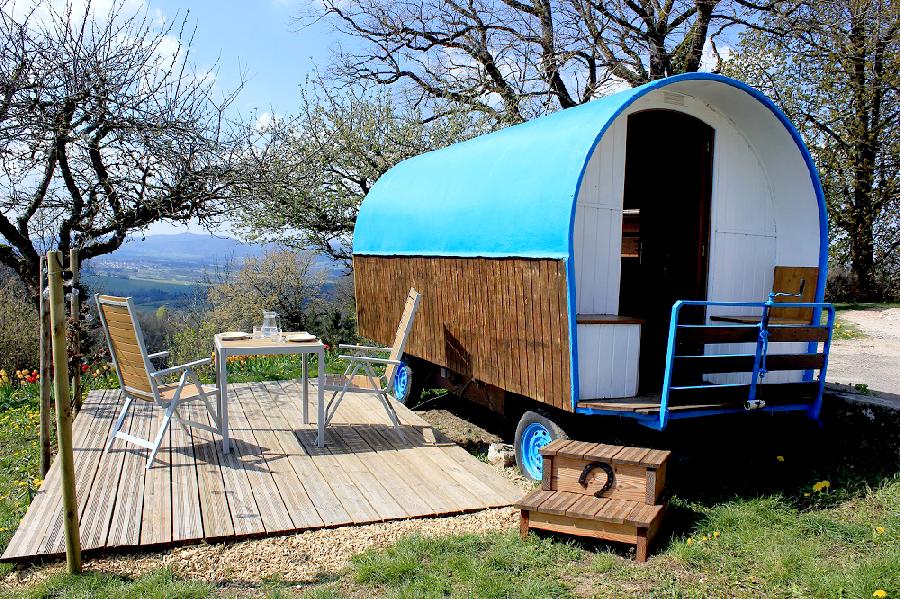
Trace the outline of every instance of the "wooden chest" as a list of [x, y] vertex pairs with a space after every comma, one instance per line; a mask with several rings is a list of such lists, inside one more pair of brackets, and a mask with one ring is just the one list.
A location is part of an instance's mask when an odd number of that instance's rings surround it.
[[649, 546], [659, 527], [665, 506], [662, 501], [665, 484], [666, 463], [670, 455], [668, 451], [557, 439], [540, 450], [544, 460], [542, 487], [527, 495], [517, 506], [521, 511], [521, 533], [524, 537], [531, 528], [635, 544], [637, 561], [646, 561]]

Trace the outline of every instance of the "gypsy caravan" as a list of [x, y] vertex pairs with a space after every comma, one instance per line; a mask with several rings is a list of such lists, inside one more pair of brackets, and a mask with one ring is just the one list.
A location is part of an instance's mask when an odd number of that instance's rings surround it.
[[525, 473], [540, 478], [540, 447], [559, 435], [565, 414], [625, 416], [660, 430], [671, 420], [750, 410], [801, 411], [818, 418], [834, 313], [823, 301], [827, 255], [827, 218], [822, 189], [809, 152], [788, 119], [762, 93], [723, 76], [697, 73], [671, 77], [406, 160], [382, 176], [362, 203], [354, 234], [353, 253], [359, 334], [387, 345], [408, 291], [415, 286], [423, 300], [406, 349], [407, 365], [399, 372], [398, 399], [407, 399], [430, 369], [480, 389], [491, 405], [519, 419], [516, 454]]

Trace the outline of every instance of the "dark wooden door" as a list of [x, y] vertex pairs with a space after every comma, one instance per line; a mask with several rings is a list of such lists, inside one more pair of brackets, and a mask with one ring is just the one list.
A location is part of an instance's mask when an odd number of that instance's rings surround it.
[[[706, 299], [713, 145], [714, 130], [701, 121], [683, 113], [666, 110], [651, 110], [630, 115], [628, 122], [624, 192], [625, 230], [629, 231], [628, 248], [623, 244], [622, 271], [619, 314], [644, 318], [641, 337], [640, 384], [642, 393], [661, 389], [671, 308], [677, 299]], [[682, 321], [702, 322], [703, 311], [695, 309], [685, 313]]]

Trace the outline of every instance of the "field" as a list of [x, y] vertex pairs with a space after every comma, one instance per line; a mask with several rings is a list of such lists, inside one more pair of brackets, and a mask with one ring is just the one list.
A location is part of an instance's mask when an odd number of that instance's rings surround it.
[[141, 278], [91, 273], [84, 277], [85, 282], [92, 292], [101, 292], [116, 295], [133, 297], [137, 308], [145, 311], [154, 310], [164, 305], [172, 306], [184, 301], [194, 294], [198, 283], [179, 279], [163, 279]]

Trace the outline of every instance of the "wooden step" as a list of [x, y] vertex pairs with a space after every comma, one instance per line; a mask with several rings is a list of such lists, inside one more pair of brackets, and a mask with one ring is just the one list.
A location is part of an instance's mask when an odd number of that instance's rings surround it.
[[656, 449], [619, 446], [561, 439], [552, 442], [541, 449], [544, 475], [541, 488], [550, 491], [563, 491], [591, 496], [606, 486], [608, 474], [601, 466], [590, 470], [583, 484], [580, 480], [588, 465], [597, 462], [608, 465], [612, 469], [613, 479], [610, 487], [601, 494], [603, 498], [656, 504], [664, 489], [666, 465], [670, 452]]
[[546, 491], [538, 489], [525, 496], [516, 506], [519, 509], [572, 518], [590, 519], [613, 524], [627, 524], [639, 527], [649, 527], [663, 510], [663, 505], [648, 505], [641, 502], [600, 498], [591, 495], [562, 491]]

